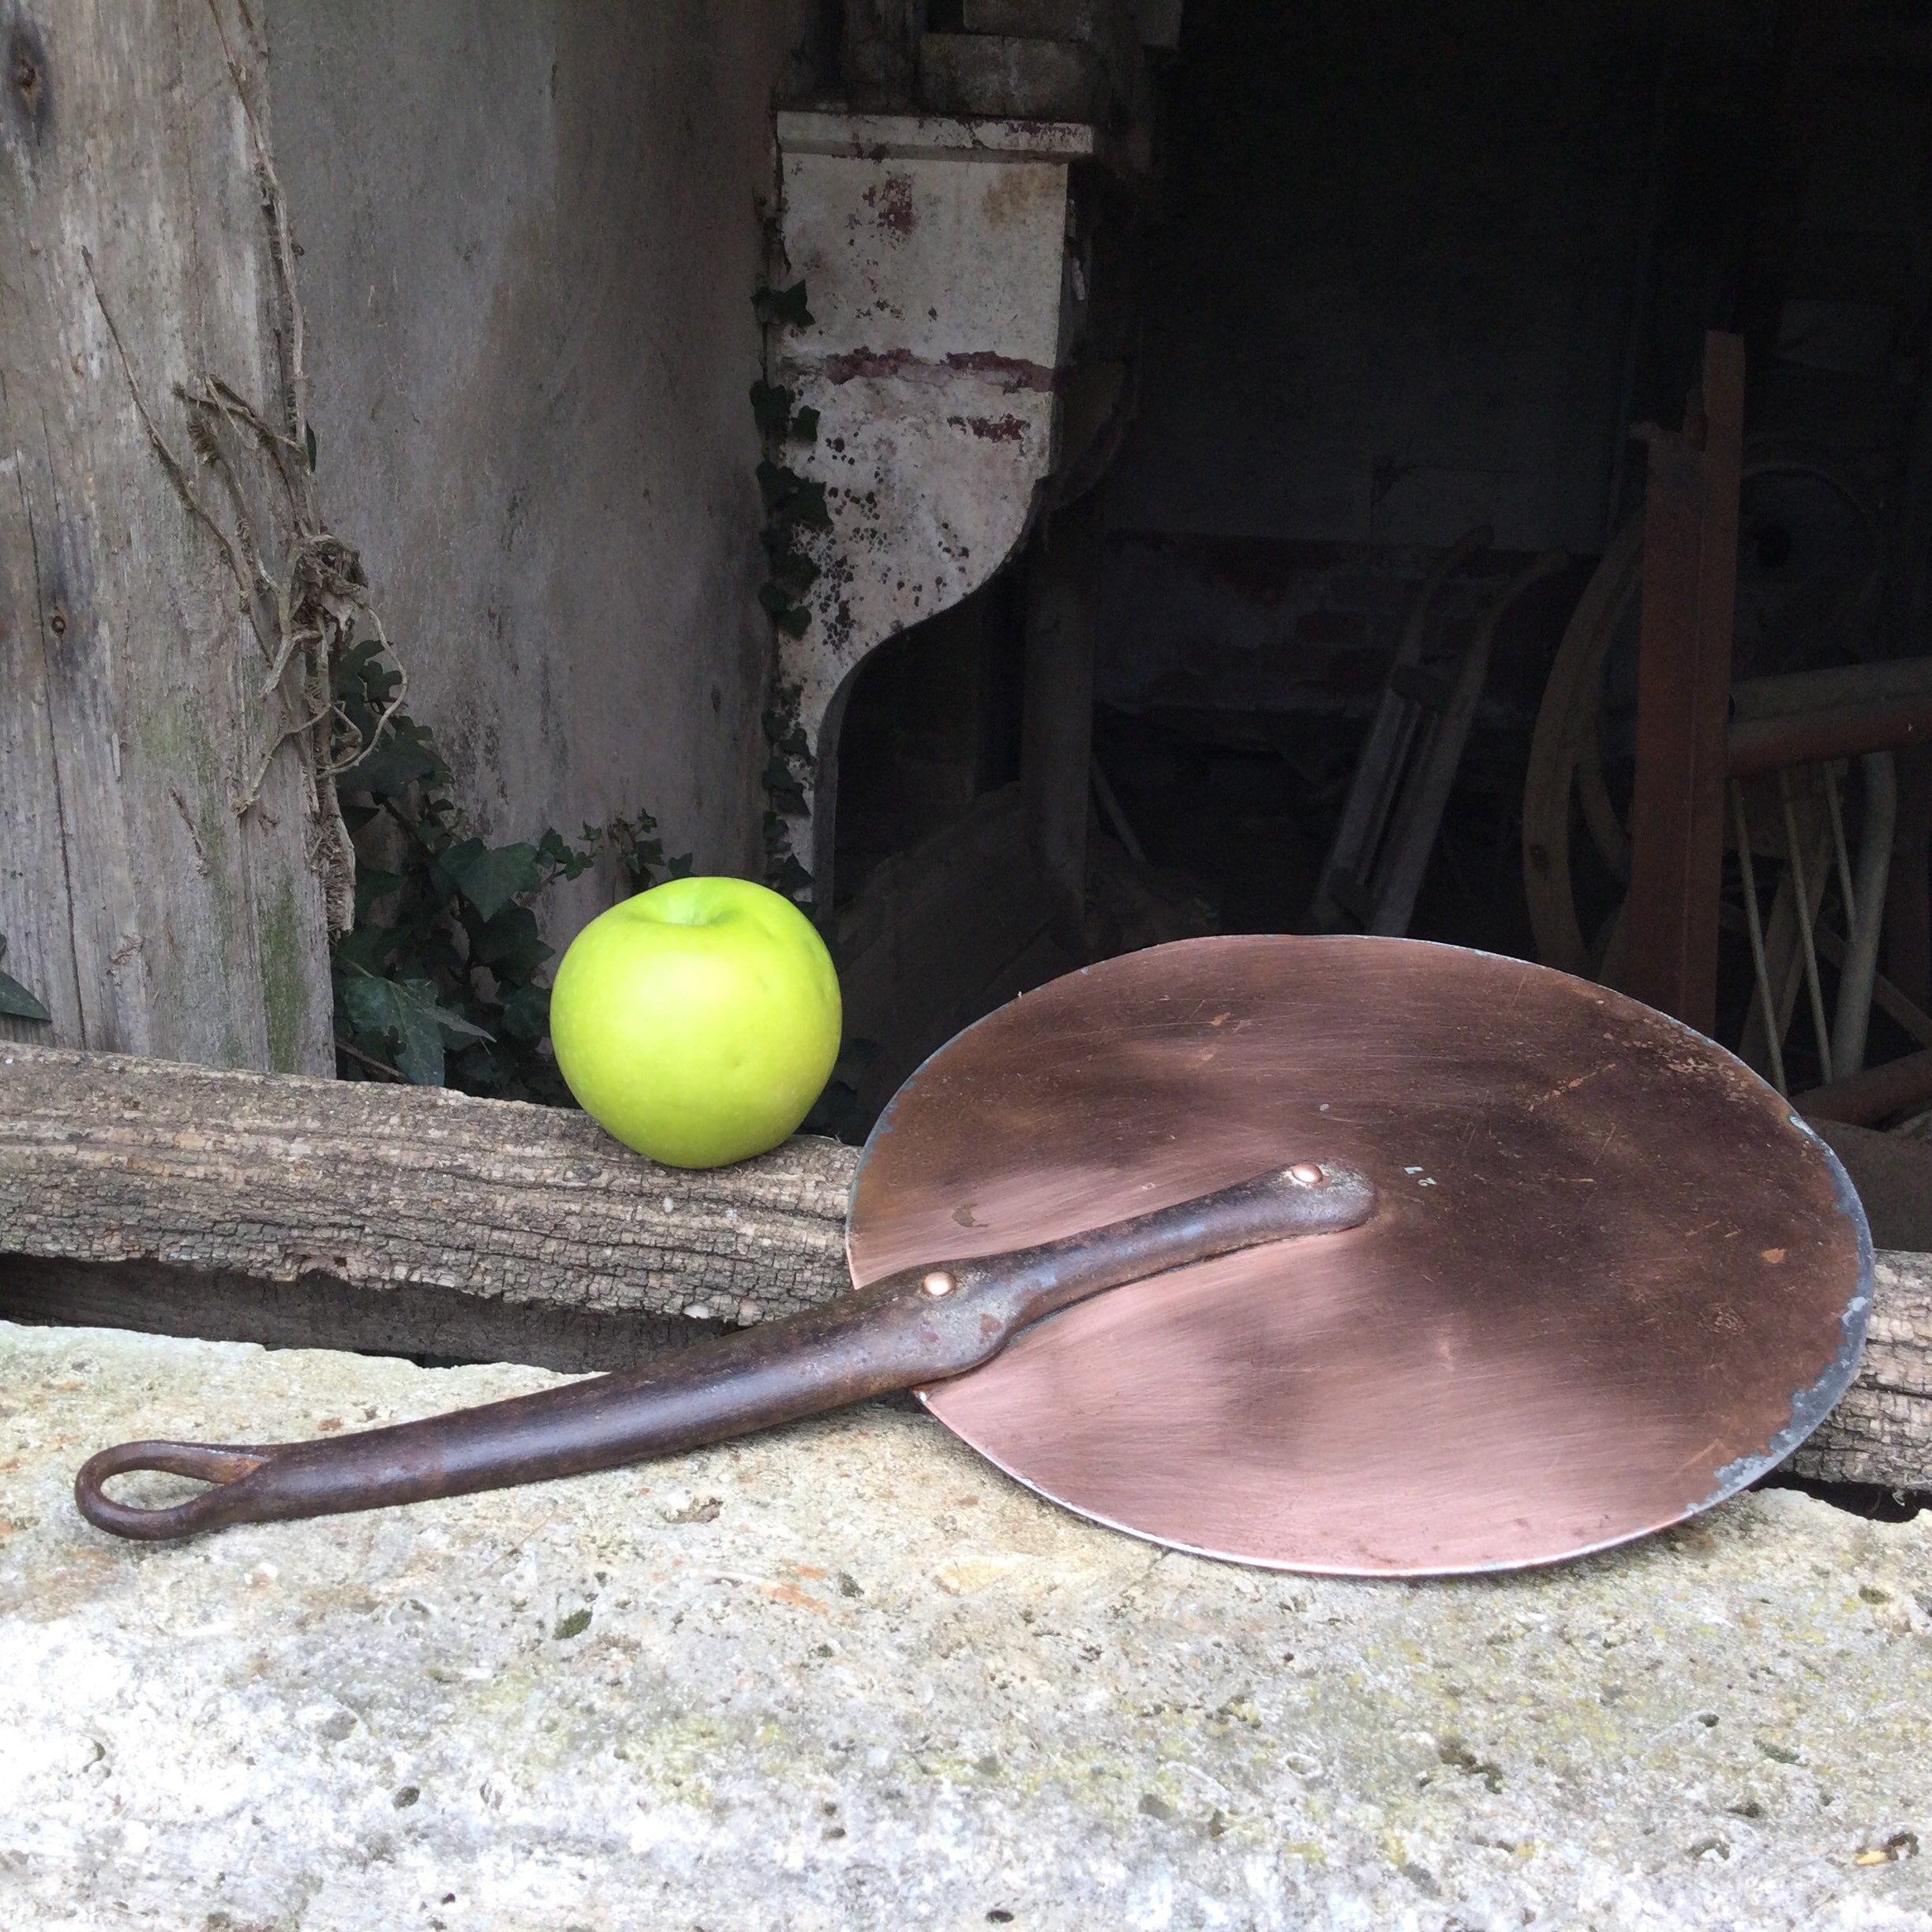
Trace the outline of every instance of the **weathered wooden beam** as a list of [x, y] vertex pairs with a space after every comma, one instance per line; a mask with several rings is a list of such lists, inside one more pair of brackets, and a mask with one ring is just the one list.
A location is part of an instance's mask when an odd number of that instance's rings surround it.
[[1874, 1302], [1859, 1378], [1816, 1432], [1800, 1448], [1787, 1466], [1795, 1473], [1816, 1480], [1873, 1485], [1885, 1488], [1932, 1490], [1932, 1255], [1882, 1250], [1878, 1258]]
[[1721, 864], [1724, 852], [1727, 717], [1731, 676], [1743, 407], [1743, 345], [1740, 337], [1714, 331], [1706, 335], [1703, 373], [1682, 434], [1657, 431], [1652, 437], [1646, 506], [1638, 683], [1636, 767], [1631, 812], [1630, 892], [1627, 904], [1627, 962], [1621, 983], [1629, 993], [1708, 1033], [1714, 1028]]
[[235, 1073], [140, 1059], [9, 1045], [0, 1050], [0, 1256], [15, 1258], [0, 1279], [0, 1310], [55, 1319], [65, 1285], [77, 1320], [155, 1313], [130, 1324], [179, 1333], [197, 1297], [215, 1301], [230, 1338], [464, 1357], [490, 1335], [504, 1346], [481, 1351], [573, 1366], [610, 1366], [683, 1320], [745, 1324], [821, 1301], [845, 1285], [842, 1226], [856, 1152], [833, 1141], [799, 1137], [758, 1160], [701, 1174], [662, 1168], [616, 1144], [582, 1114], [427, 1089]]
[[27, 1039], [295, 1073], [333, 1068], [324, 894], [313, 856], [330, 832], [305, 724], [318, 707], [299, 668], [271, 667], [276, 635], [251, 622], [239, 580], [253, 554], [279, 583], [283, 560], [242, 546], [235, 496], [216, 481], [176, 391], [212, 374], [293, 439], [299, 347], [283, 315], [255, 140], [265, 127], [266, 99], [244, 103], [242, 62], [260, 69], [246, 9], [231, 0], [32, 0], [6, 11], [0, 106], [0, 931], [9, 941], [6, 968], [51, 1010], [51, 1025], [0, 1017], [0, 1040]]
[[[0, 1318], [118, 1326], [290, 1346], [349, 1347], [458, 1359], [513, 1359], [572, 1368], [612, 1368], [695, 1333], [776, 1316], [827, 1299], [844, 1286], [843, 1221], [857, 1154], [837, 1142], [801, 1137], [754, 1161], [698, 1174], [662, 1168], [619, 1147], [582, 1114], [421, 1089], [227, 1072], [133, 1058], [10, 1046], [0, 1048]], [[1932, 1490], [1932, 1254], [1881, 1253], [1870, 1346], [1858, 1383], [1792, 1465], [1807, 1476]]]

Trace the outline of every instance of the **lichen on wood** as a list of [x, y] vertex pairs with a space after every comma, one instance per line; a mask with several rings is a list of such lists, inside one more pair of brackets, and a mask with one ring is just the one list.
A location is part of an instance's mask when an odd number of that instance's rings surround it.
[[705, 1173], [665, 1169], [627, 1151], [575, 1110], [473, 1098], [444, 1089], [266, 1076], [15, 1045], [0, 1054], [0, 1253], [73, 1262], [141, 1264], [282, 1285], [319, 1275], [371, 1297], [404, 1296], [415, 1286], [537, 1309], [748, 1323], [821, 1302], [846, 1285], [842, 1226], [856, 1152], [836, 1143], [799, 1138], [757, 1160]]
[[[264, 223], [260, 103], [241, 77], [253, 27], [235, 0], [77, 0], [13, 19], [9, 85], [0, 91], [0, 923], [13, 943], [9, 969], [41, 997], [58, 1041], [221, 1063], [320, 1071], [330, 1063], [324, 892], [315, 854], [329, 843], [327, 803], [297, 749], [277, 750], [308, 687], [294, 666], [271, 695], [257, 631], [236, 578], [280, 568], [274, 545], [242, 555], [244, 522], [264, 509], [206, 470], [193, 423], [215, 416], [235, 451], [259, 433], [238, 412], [272, 417], [295, 344], [275, 288], [283, 245]], [[0, 1017], [0, 1039], [36, 1023]]]

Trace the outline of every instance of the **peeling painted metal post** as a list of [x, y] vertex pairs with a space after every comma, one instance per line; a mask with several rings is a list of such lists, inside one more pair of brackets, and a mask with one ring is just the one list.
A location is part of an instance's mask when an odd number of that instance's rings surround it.
[[[794, 466], [824, 486], [831, 528], [801, 537], [821, 575], [805, 598], [812, 619], [802, 638], [785, 641], [781, 670], [800, 691], [799, 718], [817, 769], [829, 769], [847, 680], [868, 653], [891, 636], [954, 604], [988, 579], [1018, 549], [1058, 452], [1058, 378], [1084, 294], [1069, 268], [1066, 238], [1069, 170], [1095, 152], [1095, 130], [1077, 124], [786, 111], [777, 115], [784, 246], [795, 275], [807, 284], [813, 325], [785, 331], [773, 360], [774, 377], [819, 416], [816, 444]], [[821, 905], [832, 900], [833, 800], [811, 786], [810, 866]]]

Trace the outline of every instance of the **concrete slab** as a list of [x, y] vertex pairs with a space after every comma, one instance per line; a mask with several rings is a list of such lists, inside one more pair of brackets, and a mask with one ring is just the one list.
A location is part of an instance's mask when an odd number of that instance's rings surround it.
[[1873, 1526], [1788, 1491], [1759, 1493], [1640, 1547], [1543, 1574], [1443, 1585], [1362, 1585], [1256, 1573], [1165, 1553], [1074, 1519], [1012, 1485], [916, 1413], [876, 1406], [650, 1467], [369, 1516], [231, 1530], [190, 1545], [130, 1546], [96, 1534], [70, 1508], [71, 1472], [92, 1447], [149, 1432], [249, 1441], [358, 1427], [538, 1387], [556, 1378], [510, 1367], [425, 1372], [398, 1361], [73, 1330], [0, 1329], [0, 1923], [9, 1927], [276, 1932], [766, 1927], [1511, 1927], [1932, 1929], [1932, 1520]]

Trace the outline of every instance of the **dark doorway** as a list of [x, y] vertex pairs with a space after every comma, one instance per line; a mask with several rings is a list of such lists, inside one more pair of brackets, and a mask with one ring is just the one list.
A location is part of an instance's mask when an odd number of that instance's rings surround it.
[[[1115, 456], [1091, 499], [1099, 538], [1091, 617], [1092, 745], [1085, 921], [1057, 934], [1061, 957], [1095, 956], [1193, 931], [1302, 930], [1365, 734], [1419, 588], [1447, 551], [1477, 526], [1491, 534], [1428, 611], [1423, 662], [1452, 669], [1516, 572], [1549, 551], [1567, 556], [1502, 623], [1407, 930], [1415, 935], [1547, 957], [1525, 885], [1524, 797], [1552, 670], [1586, 588], [1644, 496], [1643, 423], [1679, 425], [1709, 329], [1744, 338], [1748, 449], [1739, 574], [1739, 676], [1932, 654], [1926, 555], [1932, 537], [1932, 11], [1921, 0], [1646, 4], [1642, 0], [1367, 0], [1350, 7], [1283, 8], [1271, 0], [1189, 0], [1178, 51], [1157, 70], [1157, 167], [1136, 192], [1131, 249], [1137, 352]], [[1022, 557], [974, 608], [909, 632], [859, 674], [840, 754], [839, 918], [861, 927], [869, 888], [1017, 778], [1029, 567]], [[1634, 622], [1613, 640], [1593, 724], [1607, 812], [1628, 806]], [[1725, 932], [1720, 1035], [1741, 1041], [1754, 985], [1742, 927]], [[1577, 919], [1602, 934], [1623, 888], [1586, 853], [1577, 862]], [[947, 919], [969, 930], [1013, 883], [967, 867]], [[1874, 1015], [1873, 1059], [1914, 1044], [1909, 1026]], [[1926, 976], [1887, 930], [1888, 957], [1903, 979]], [[1923, 841], [1898, 874], [1925, 898]], [[1817, 1076], [1798, 1039], [1790, 1077]]]

